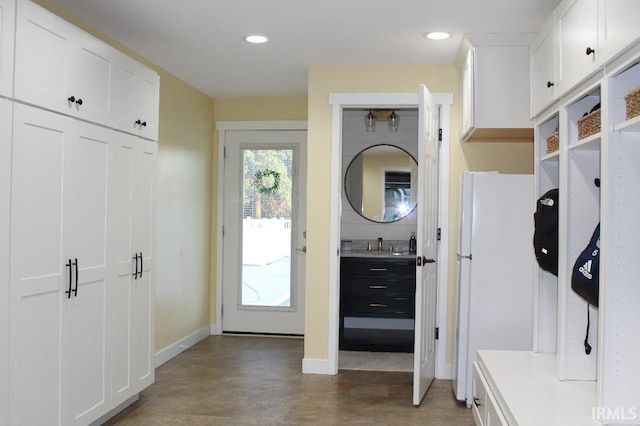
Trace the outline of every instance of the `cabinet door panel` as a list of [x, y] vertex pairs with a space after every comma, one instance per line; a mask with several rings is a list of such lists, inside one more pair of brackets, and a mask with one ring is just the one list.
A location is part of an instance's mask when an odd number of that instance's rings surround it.
[[597, 0], [566, 0], [557, 8], [557, 30], [559, 50], [558, 54], [559, 62], [557, 89], [560, 93], [564, 93], [587, 76], [596, 69], [598, 52], [587, 54], [587, 48], [597, 50]]
[[599, 0], [600, 4], [599, 15], [602, 17], [599, 23], [598, 40], [600, 55], [600, 63], [604, 63], [611, 59], [618, 53], [622, 51], [640, 38], [640, 26], [637, 19], [640, 14], [640, 3], [636, 0]]
[[68, 108], [66, 81], [67, 68], [69, 61], [72, 39], [74, 32], [71, 26], [59, 18], [27, 0], [20, 0], [17, 5], [15, 75], [15, 97], [26, 102], [39, 105], [53, 110], [64, 111]]
[[111, 131], [94, 125], [74, 121], [74, 137], [65, 145], [64, 176], [64, 214], [63, 218], [64, 240], [64, 259], [77, 259], [78, 263], [74, 294], [70, 297], [63, 295], [64, 304], [63, 319], [63, 385], [65, 424], [85, 424], [94, 420], [107, 411], [106, 386], [106, 314], [107, 242], [107, 176]]
[[0, 0], [0, 95], [11, 97], [13, 93], [13, 70], [15, 30], [15, 2], [11, 0]]
[[555, 83], [556, 85], [554, 54], [555, 56], [555, 44], [553, 20], [549, 20], [539, 35], [538, 42], [532, 46], [531, 55], [531, 116], [534, 116], [553, 101], [555, 96]]
[[11, 149], [12, 135], [12, 102], [0, 98], [0, 424], [9, 424], [8, 417], [9, 379], [9, 286], [10, 279], [9, 272], [10, 250], [9, 252], [10, 218]]
[[11, 231], [11, 273], [10, 402], [10, 424], [60, 424], [60, 414], [61, 344], [60, 339], [61, 325], [60, 294], [68, 279], [62, 254], [62, 216], [63, 164], [65, 143], [70, 138], [69, 119], [37, 109], [15, 104], [12, 174]]

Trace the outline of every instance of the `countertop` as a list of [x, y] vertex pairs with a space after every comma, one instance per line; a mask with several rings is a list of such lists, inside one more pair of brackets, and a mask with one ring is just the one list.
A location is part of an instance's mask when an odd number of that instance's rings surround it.
[[385, 251], [380, 251], [352, 250], [341, 250], [340, 255], [342, 257], [351, 257], [374, 258], [401, 258], [416, 259], [416, 253], [401, 252]]

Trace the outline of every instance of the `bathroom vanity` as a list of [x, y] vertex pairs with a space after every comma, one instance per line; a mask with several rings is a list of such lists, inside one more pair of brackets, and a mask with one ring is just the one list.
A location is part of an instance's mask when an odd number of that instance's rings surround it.
[[413, 352], [414, 344], [415, 294], [416, 282], [416, 256], [401, 253], [370, 251], [348, 251], [341, 254], [340, 278], [340, 315], [339, 346], [341, 350], [398, 352]]

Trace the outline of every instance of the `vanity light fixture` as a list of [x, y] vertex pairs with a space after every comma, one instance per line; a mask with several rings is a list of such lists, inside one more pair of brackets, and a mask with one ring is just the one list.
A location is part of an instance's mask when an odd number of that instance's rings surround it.
[[244, 40], [249, 43], [256, 44], [261, 44], [265, 43], [269, 40], [266, 36], [258, 35], [251, 35], [244, 37]]
[[377, 118], [375, 114], [374, 114], [372, 110], [369, 110], [369, 112], [365, 117], [365, 128], [366, 132], [374, 132], [377, 120]]
[[399, 128], [399, 124], [400, 118], [395, 112], [393, 109], [391, 113], [388, 117], [387, 120], [388, 128], [390, 132], [398, 132]]
[[423, 36], [428, 39], [433, 40], [444, 40], [449, 38], [451, 34], [444, 32], [428, 32], [430, 33], [425, 33]]

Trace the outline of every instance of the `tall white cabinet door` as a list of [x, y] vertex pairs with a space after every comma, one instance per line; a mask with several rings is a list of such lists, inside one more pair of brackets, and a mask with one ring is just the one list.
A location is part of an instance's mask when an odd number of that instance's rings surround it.
[[599, 55], [597, 43], [597, 0], [564, 0], [558, 7], [556, 11], [556, 31], [559, 46], [558, 57], [557, 94], [562, 94], [578, 83], [596, 69], [598, 64], [597, 55]]
[[111, 90], [116, 50], [106, 44], [83, 32], [55, 15], [27, 0], [17, 0], [15, 76], [14, 94], [17, 99], [49, 109], [107, 125], [112, 125]]
[[637, 19], [640, 14], [640, 3], [636, 0], [599, 0], [599, 14], [600, 20], [598, 30], [598, 44], [600, 52], [600, 62], [604, 63], [613, 58], [617, 53], [622, 51], [640, 38], [640, 26]]
[[531, 82], [530, 115], [534, 116], [553, 101], [555, 97], [555, 86], [556, 82], [555, 69], [555, 50], [554, 23], [553, 19], [549, 19], [542, 29], [537, 35], [531, 47]]
[[144, 137], [153, 140], [157, 140], [158, 132], [159, 85], [160, 79], [157, 73], [125, 55], [119, 54], [117, 62], [117, 66], [114, 102], [116, 106], [116, 112], [115, 127], [123, 131]]
[[15, 21], [15, 0], [0, 0], [0, 95], [11, 97], [13, 93], [13, 71], [14, 49]]
[[71, 119], [24, 105], [14, 104], [14, 136], [12, 160], [11, 239], [11, 264], [10, 371], [10, 424], [56, 425], [61, 423], [60, 401], [61, 361], [61, 298], [69, 278], [62, 250], [63, 192], [63, 175], [65, 148], [71, 136]]
[[126, 134], [121, 134], [116, 141], [112, 156], [112, 182], [110, 186], [110, 235], [113, 242], [111, 252], [112, 262], [115, 266], [115, 278], [109, 292], [110, 307], [113, 313], [111, 326], [112, 344], [112, 372], [113, 406], [121, 403], [153, 382], [154, 377], [153, 360], [153, 278], [155, 207], [154, 197], [155, 185], [155, 168], [157, 144]]
[[0, 425], [8, 424], [9, 372], [9, 284], [10, 280], [9, 271], [10, 200], [11, 164], [12, 120], [12, 102], [0, 98]]
[[63, 425], [87, 424], [108, 411], [109, 405], [107, 382], [107, 320], [106, 301], [107, 261], [107, 192], [109, 151], [113, 132], [101, 127], [82, 122], [74, 121], [74, 135], [65, 146], [64, 158], [63, 251], [63, 262], [71, 262], [72, 279], [63, 293], [62, 366]]

